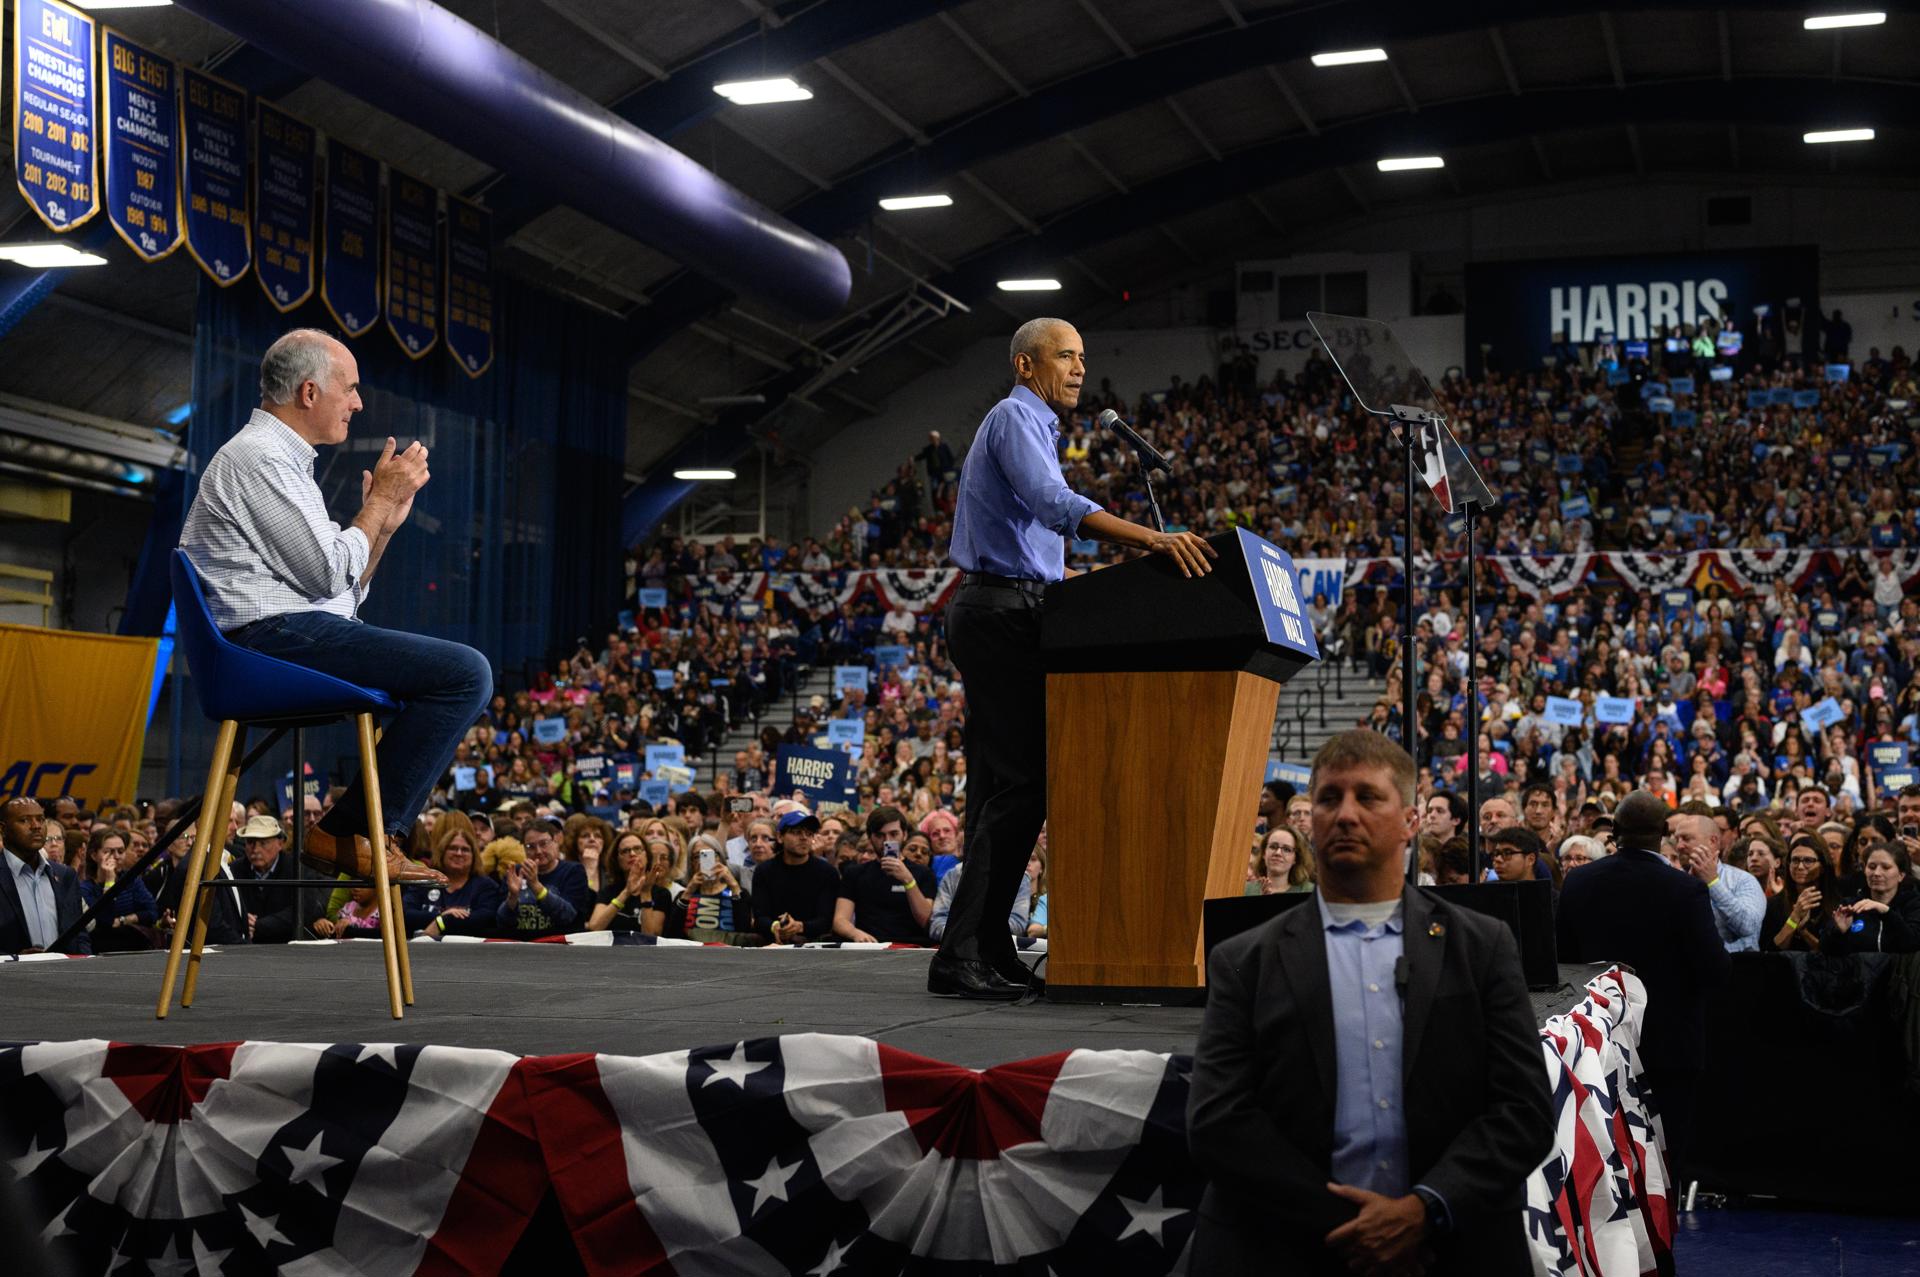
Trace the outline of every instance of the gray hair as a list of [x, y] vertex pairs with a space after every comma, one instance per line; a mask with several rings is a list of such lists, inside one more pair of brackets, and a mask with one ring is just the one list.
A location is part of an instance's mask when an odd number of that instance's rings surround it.
[[1604, 858], [1609, 854], [1604, 844], [1599, 840], [1588, 835], [1577, 834], [1568, 837], [1560, 844], [1559, 854], [1563, 857], [1570, 848], [1583, 847], [1590, 859]]
[[1042, 317], [1027, 321], [1018, 328], [1012, 338], [1009, 350], [1010, 365], [1022, 354], [1035, 354], [1041, 350], [1044, 338], [1055, 326], [1067, 326], [1065, 320], [1049, 317]]
[[262, 360], [260, 376], [262, 403], [285, 404], [294, 400], [305, 382], [312, 381], [324, 392], [329, 389], [333, 370], [333, 338], [319, 329], [301, 328], [285, 333], [270, 345]]

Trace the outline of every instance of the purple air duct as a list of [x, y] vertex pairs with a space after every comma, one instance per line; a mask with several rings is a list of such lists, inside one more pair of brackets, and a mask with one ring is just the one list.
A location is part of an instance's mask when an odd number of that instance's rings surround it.
[[180, 7], [218, 25], [274, 56], [417, 125], [493, 166], [547, 186], [554, 198], [654, 247], [732, 289], [761, 297], [804, 316], [829, 317], [845, 304], [851, 285], [849, 264], [837, 249], [753, 201], [668, 145], [646, 134], [429, 0], [177, 0]]

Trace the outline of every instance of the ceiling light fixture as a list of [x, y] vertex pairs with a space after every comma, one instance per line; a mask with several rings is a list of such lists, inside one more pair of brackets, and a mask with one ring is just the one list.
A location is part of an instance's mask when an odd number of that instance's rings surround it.
[[713, 86], [716, 93], [738, 105], [751, 105], [806, 100], [813, 98], [812, 92], [787, 76], [768, 79], [717, 83]]
[[1864, 12], [1811, 16], [1804, 19], [1803, 28], [1807, 30], [1824, 30], [1881, 25], [1886, 22], [1887, 16], [1884, 11]]
[[1059, 280], [1051, 278], [1022, 278], [999, 280], [997, 286], [1002, 291], [1016, 292], [1039, 291], [1053, 291], [1061, 289], [1062, 285]]
[[736, 472], [729, 468], [682, 468], [673, 471], [673, 479], [684, 481], [731, 481], [737, 478]]
[[1310, 60], [1314, 66], [1323, 68], [1386, 61], [1388, 56], [1384, 48], [1369, 48], [1319, 53], [1312, 55]]
[[1411, 156], [1413, 157], [1383, 158], [1377, 161], [1377, 169], [1382, 172], [1391, 172], [1430, 169], [1438, 169], [1444, 167], [1444, 159], [1439, 156]]
[[953, 204], [952, 196], [943, 194], [929, 194], [925, 195], [902, 196], [883, 198], [878, 201], [880, 208], [889, 211], [904, 211], [928, 208], [947, 207]]
[[103, 265], [108, 263], [106, 258], [92, 253], [80, 251], [65, 243], [43, 243], [0, 244], [0, 261], [8, 261], [27, 268], [40, 270]]
[[174, 0], [72, 0], [76, 7], [90, 11], [96, 11], [169, 6]]
[[1823, 144], [1875, 140], [1875, 131], [1871, 128], [1850, 128], [1844, 129], [1806, 132], [1803, 136], [1803, 142], [1809, 144]]

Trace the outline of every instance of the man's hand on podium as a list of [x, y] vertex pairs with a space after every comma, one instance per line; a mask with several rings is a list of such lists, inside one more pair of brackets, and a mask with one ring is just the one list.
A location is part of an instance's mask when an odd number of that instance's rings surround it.
[[1211, 570], [1210, 558], [1217, 558], [1217, 552], [1202, 538], [1191, 532], [1168, 533], [1154, 532], [1149, 535], [1146, 547], [1150, 552], [1170, 556], [1181, 569], [1184, 577], [1191, 577], [1208, 574]]

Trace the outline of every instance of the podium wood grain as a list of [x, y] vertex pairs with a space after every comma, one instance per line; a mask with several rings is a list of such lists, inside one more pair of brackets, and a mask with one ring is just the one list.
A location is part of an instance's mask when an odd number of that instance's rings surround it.
[[1116, 672], [1048, 674], [1049, 984], [1053, 986], [1188, 989], [1203, 988], [1202, 901], [1242, 893], [1280, 684], [1245, 671]]

